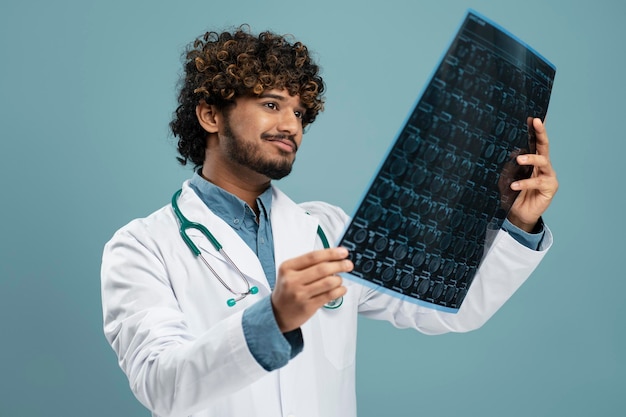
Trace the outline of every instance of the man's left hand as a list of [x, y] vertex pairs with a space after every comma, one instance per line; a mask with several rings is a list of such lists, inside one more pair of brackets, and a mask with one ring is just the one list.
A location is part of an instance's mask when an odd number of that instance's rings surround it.
[[509, 221], [526, 232], [532, 232], [543, 213], [547, 210], [558, 188], [558, 181], [549, 156], [549, 142], [546, 130], [540, 118], [533, 118], [532, 123], [536, 138], [536, 153], [519, 155], [516, 158], [518, 165], [533, 166], [533, 171], [530, 178], [513, 182], [510, 188], [515, 191], [520, 191], [509, 212], [508, 217]]

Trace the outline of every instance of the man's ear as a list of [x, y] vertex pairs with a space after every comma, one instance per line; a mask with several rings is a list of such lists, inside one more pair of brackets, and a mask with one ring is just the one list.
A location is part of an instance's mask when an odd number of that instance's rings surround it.
[[207, 104], [203, 99], [196, 107], [196, 115], [199, 122], [203, 129], [210, 133], [214, 133], [218, 132], [218, 127], [221, 114], [216, 107], [217, 106]]

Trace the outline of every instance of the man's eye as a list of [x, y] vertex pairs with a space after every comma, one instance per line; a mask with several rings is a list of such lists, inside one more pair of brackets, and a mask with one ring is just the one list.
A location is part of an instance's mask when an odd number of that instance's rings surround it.
[[304, 116], [304, 112], [299, 111], [295, 111], [294, 113], [297, 118], [299, 119], [303, 119]]
[[274, 110], [278, 108], [277, 107], [276, 103], [270, 102], [271, 103], [266, 103], [265, 106], [269, 108]]

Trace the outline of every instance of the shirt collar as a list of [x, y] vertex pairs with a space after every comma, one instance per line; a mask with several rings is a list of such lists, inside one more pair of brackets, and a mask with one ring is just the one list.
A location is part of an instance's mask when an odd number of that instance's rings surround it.
[[[240, 228], [247, 216], [255, 217], [253, 211], [248, 204], [236, 196], [219, 187], [203, 178], [198, 172], [195, 172], [189, 182], [191, 187], [212, 212], [234, 228]], [[272, 201], [272, 185], [256, 199], [260, 212], [260, 216], [269, 219]]]

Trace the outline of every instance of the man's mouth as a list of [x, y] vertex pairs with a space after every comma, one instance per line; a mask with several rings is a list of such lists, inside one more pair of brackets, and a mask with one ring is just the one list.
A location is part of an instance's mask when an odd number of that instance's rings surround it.
[[274, 142], [282, 149], [289, 152], [297, 152], [298, 147], [295, 141], [292, 136], [284, 135], [263, 135], [262, 138], [267, 141]]

